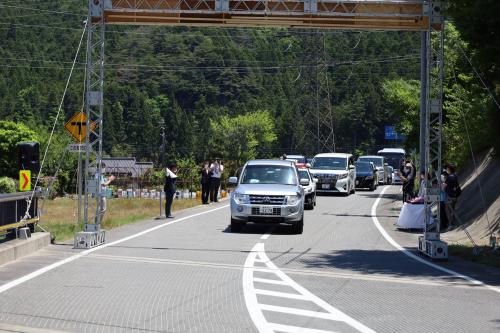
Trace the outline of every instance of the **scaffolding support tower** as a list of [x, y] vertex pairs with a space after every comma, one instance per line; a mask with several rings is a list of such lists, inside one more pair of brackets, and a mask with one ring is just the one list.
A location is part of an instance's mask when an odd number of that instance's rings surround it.
[[[87, 117], [86, 124], [85, 158], [84, 171], [84, 230], [76, 234], [74, 240], [74, 248], [89, 248], [97, 246], [105, 242], [105, 230], [101, 229], [101, 221], [104, 212], [103, 199], [105, 195], [102, 191], [101, 177], [102, 173], [103, 114], [104, 108], [103, 92], [104, 82], [105, 31], [106, 24], [104, 16], [105, 1], [89, 0], [89, 12], [87, 25], [86, 84], [85, 113]], [[95, 211], [91, 216], [91, 200], [95, 201]], [[93, 131], [91, 124], [97, 125]]]
[[448, 245], [440, 239], [441, 194], [442, 150], [443, 87], [444, 73], [444, 47], [445, 35], [443, 2], [434, 1], [425, 4], [424, 9], [429, 17], [429, 24], [424, 40], [422, 53], [426, 53], [426, 62], [425, 76], [421, 81], [426, 83], [422, 91], [425, 92], [425, 113], [423, 118], [425, 122], [425, 137], [423, 141], [425, 145], [425, 158], [423, 171], [425, 171], [428, 178], [425, 199], [425, 227], [423, 235], [419, 237], [419, 251], [424, 254], [434, 259], [448, 259]]

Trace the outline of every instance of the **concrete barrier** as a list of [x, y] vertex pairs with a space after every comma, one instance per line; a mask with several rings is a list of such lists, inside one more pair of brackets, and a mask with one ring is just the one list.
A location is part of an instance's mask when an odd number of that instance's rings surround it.
[[31, 237], [27, 239], [17, 239], [5, 242], [0, 244], [0, 265], [13, 261], [33, 253], [49, 245], [50, 243], [50, 233], [42, 232], [36, 232], [38, 233], [33, 233]]

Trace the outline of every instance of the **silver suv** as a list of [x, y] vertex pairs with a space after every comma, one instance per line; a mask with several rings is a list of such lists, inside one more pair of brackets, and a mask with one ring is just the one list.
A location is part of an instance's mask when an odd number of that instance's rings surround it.
[[240, 232], [243, 226], [248, 222], [270, 224], [291, 224], [294, 232], [299, 234], [303, 233], [304, 209], [304, 191], [303, 186], [310, 184], [308, 179], [299, 180], [297, 168], [293, 162], [278, 160], [254, 160], [246, 163], [242, 170], [240, 178], [230, 177], [228, 182], [237, 185], [230, 198], [231, 216], [231, 232]]

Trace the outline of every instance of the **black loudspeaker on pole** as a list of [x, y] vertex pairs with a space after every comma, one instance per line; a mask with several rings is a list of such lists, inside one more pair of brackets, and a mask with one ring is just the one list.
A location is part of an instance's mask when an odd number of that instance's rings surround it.
[[33, 173], [38, 173], [40, 169], [40, 163], [39, 142], [22, 142], [17, 144], [18, 152], [18, 170], [29, 170]]

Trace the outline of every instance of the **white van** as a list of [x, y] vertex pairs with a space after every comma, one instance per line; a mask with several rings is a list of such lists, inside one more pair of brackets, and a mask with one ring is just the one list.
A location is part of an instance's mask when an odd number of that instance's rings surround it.
[[317, 186], [317, 192], [343, 193], [347, 195], [355, 192], [355, 182], [356, 174], [354, 158], [352, 154], [334, 153], [326, 153], [324, 154], [319, 154], [315, 156], [311, 165], [310, 171], [313, 176], [318, 179]]

